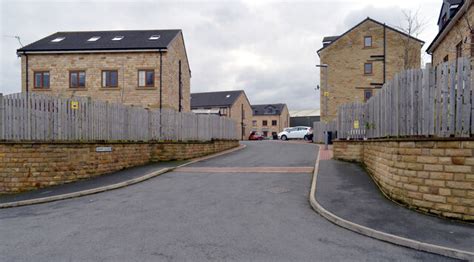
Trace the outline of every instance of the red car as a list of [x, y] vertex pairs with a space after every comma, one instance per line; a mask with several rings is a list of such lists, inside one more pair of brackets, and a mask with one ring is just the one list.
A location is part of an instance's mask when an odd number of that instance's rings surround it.
[[254, 131], [253, 130], [249, 136], [249, 140], [262, 140], [265, 138], [259, 133]]

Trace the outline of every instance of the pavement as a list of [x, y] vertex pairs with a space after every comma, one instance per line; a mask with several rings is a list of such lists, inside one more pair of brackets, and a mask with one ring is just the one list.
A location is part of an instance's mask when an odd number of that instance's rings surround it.
[[386, 233], [434, 245], [471, 252], [474, 252], [474, 225], [427, 215], [403, 207], [385, 198], [371, 178], [359, 164], [333, 160], [325, 160], [319, 162], [316, 192], [316, 199], [322, 207], [339, 217], [353, 223]]
[[[242, 168], [241, 172], [215, 172], [211, 170], [200, 172], [192, 172], [184, 170], [169, 172], [137, 184], [106, 192], [42, 204], [4, 209], [0, 209], [0, 261], [235, 261], [456, 261], [450, 258], [405, 248], [363, 236], [335, 225], [315, 213], [308, 202], [312, 174], [297, 168], [314, 166], [318, 147], [312, 144], [284, 143], [269, 141], [245, 142], [247, 148], [228, 154], [189, 165], [188, 168]], [[285, 168], [283, 173], [272, 172], [279, 167]], [[261, 171], [266, 168], [273, 168], [267, 172]], [[255, 173], [251, 168], [261, 168]]]

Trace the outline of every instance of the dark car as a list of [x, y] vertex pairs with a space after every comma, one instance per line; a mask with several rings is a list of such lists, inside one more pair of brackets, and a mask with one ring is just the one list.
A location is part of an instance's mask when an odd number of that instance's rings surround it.
[[264, 139], [263, 135], [262, 135], [259, 133], [255, 131], [252, 131], [250, 135], [249, 136], [249, 140], [262, 140]]

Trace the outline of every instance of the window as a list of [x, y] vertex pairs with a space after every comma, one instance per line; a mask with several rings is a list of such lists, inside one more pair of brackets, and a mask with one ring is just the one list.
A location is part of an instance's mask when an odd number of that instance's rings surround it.
[[114, 36], [116, 37], [112, 38], [112, 41], [119, 41], [123, 39], [125, 37], [123, 36]]
[[149, 37], [149, 40], [158, 40], [160, 37], [160, 35], [153, 35]]
[[37, 88], [44, 89], [48, 89], [50, 86], [50, 75], [48, 71], [43, 71], [45, 72], [35, 72], [34, 75], [34, 87]]
[[372, 63], [365, 63], [364, 66], [364, 74], [372, 74], [373, 72], [372, 67]]
[[277, 126], [277, 120], [272, 120], [272, 126]]
[[263, 131], [263, 136], [266, 137], [268, 136], [268, 131]]
[[154, 70], [139, 70], [138, 73], [138, 86], [141, 87], [154, 87]]
[[267, 120], [263, 120], [262, 123], [263, 126], [267, 126], [268, 124]]
[[102, 72], [102, 87], [117, 87], [118, 85], [118, 71], [116, 70], [105, 70], [103, 71]]
[[371, 98], [372, 96], [372, 90], [364, 90], [364, 102], [365, 102]]
[[50, 41], [53, 42], [59, 42], [65, 39], [65, 37], [58, 37], [56, 38]]
[[370, 36], [365, 36], [364, 39], [364, 47], [372, 47], [372, 37]]
[[86, 78], [86, 74], [85, 71], [70, 71], [69, 78], [69, 84], [70, 88], [81, 88], [85, 87]]
[[257, 121], [255, 120], [252, 121], [252, 126], [255, 126], [253, 127], [257, 126]]
[[86, 41], [90, 42], [94, 42], [100, 39], [102, 37], [98, 36], [94, 36], [90, 38]]
[[449, 60], [449, 58], [447, 54], [443, 59], [443, 62], [448, 62]]

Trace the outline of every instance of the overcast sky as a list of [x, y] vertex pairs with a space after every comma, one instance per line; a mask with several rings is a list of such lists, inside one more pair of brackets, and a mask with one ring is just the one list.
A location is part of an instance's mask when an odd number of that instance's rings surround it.
[[[319, 72], [315, 66], [319, 61], [316, 51], [322, 46], [322, 37], [328, 35], [339, 35], [368, 16], [392, 26], [403, 26], [402, 10], [419, 10], [420, 18], [426, 22], [426, 26], [419, 38], [426, 42], [423, 52], [437, 33], [436, 21], [443, 0], [416, 0], [300, 1], [260, 1], [254, 0], [232, 1], [92, 1], [40, 1], [0, 0], [1, 31], [0, 51], [0, 92], [11, 93], [20, 92], [20, 60], [16, 55], [16, 49], [20, 47], [16, 39], [10, 36], [19, 35], [23, 44], [25, 45], [58, 31], [138, 29], [182, 29], [192, 70], [191, 92], [244, 89], [251, 103], [287, 103], [290, 109], [302, 109], [319, 108], [319, 93], [314, 90], [319, 82]], [[429, 56], [424, 55], [424, 61], [429, 62]]]

